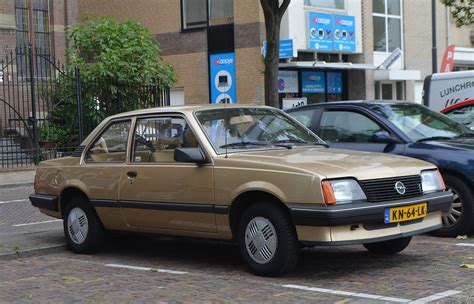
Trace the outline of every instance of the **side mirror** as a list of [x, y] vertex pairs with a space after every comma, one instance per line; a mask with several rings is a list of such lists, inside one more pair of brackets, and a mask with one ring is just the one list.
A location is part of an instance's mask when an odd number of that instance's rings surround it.
[[178, 148], [174, 150], [174, 160], [177, 162], [192, 163], [199, 164], [203, 164], [207, 162], [204, 154], [200, 148]]
[[377, 143], [384, 143], [388, 144], [393, 143], [399, 143], [399, 140], [396, 138], [392, 136], [386, 131], [377, 131], [379, 132], [375, 132], [372, 136], [372, 142]]

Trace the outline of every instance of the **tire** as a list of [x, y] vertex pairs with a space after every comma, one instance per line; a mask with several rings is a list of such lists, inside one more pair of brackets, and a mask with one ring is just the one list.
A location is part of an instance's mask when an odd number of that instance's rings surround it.
[[448, 189], [452, 190], [455, 196], [452, 207], [448, 213], [443, 214], [443, 228], [442, 228], [431, 233], [434, 235], [444, 237], [454, 237], [461, 235], [469, 234], [474, 229], [474, 196], [473, 192], [468, 185], [467, 185], [460, 179], [451, 175], [444, 175], [443, 177]]
[[63, 224], [64, 232], [69, 246], [75, 253], [86, 254], [98, 252], [104, 240], [104, 229], [95, 211], [89, 203], [88, 201], [78, 198], [74, 198], [66, 206], [63, 218], [64, 219]]
[[409, 244], [411, 240], [411, 237], [403, 237], [405, 238], [400, 238], [386, 241], [371, 243], [363, 244], [364, 247], [370, 252], [374, 254], [376, 254], [391, 255], [396, 254], [404, 250]]
[[287, 214], [277, 206], [268, 202], [258, 202], [251, 206], [243, 212], [239, 224], [237, 237], [239, 244], [239, 248], [242, 259], [251, 272], [257, 275], [265, 276], [269, 277], [282, 275], [291, 272], [296, 265], [299, 253], [299, 246], [296, 234], [295, 228]]

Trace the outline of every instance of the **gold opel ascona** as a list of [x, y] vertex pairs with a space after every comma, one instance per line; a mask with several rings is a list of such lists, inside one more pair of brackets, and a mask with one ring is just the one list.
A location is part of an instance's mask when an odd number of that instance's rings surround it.
[[447, 191], [435, 165], [418, 160], [398, 156], [330, 149], [317, 136], [283, 112], [269, 107], [217, 105], [213, 106], [189, 106], [149, 109], [125, 113], [107, 118], [86, 138], [81, 146], [69, 157], [42, 162], [37, 169], [34, 194], [30, 196], [31, 203], [47, 215], [64, 219], [64, 232], [70, 247], [76, 253], [90, 253], [98, 250], [104, 238], [104, 231], [122, 231], [187, 236], [238, 241], [243, 261], [253, 273], [270, 276], [289, 272], [295, 266], [300, 246], [362, 244], [370, 251], [379, 254], [393, 254], [402, 251], [410, 242], [412, 236], [442, 227], [441, 214], [449, 210], [453, 195]]

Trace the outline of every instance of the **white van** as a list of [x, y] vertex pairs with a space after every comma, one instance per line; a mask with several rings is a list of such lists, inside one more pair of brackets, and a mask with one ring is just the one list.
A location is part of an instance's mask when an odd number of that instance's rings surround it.
[[432, 109], [438, 111], [462, 101], [470, 99], [474, 99], [474, 70], [466, 71], [443, 73], [438, 73], [427, 76], [424, 81], [423, 90], [423, 103]]

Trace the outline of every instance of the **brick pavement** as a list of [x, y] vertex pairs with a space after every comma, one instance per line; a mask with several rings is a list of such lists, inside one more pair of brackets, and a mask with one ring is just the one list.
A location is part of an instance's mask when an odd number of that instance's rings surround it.
[[[5, 262], [0, 262], [0, 302], [107, 302], [111, 303], [146, 302], [329, 302], [349, 301], [356, 303], [380, 303], [374, 300], [283, 288], [282, 284], [292, 284], [350, 292], [366, 293], [413, 300], [449, 290], [458, 290], [462, 293], [438, 301], [442, 303], [469, 303], [474, 301], [474, 269], [459, 268], [460, 264], [474, 261], [474, 247], [454, 246], [460, 242], [474, 244], [473, 240], [442, 239], [425, 236], [418, 237], [403, 254], [391, 257], [382, 257], [371, 255], [360, 246], [330, 248], [320, 247], [304, 251], [295, 273], [281, 278], [260, 278], [247, 273], [239, 259], [236, 246], [222, 242], [198, 241], [189, 239], [156, 237], [116, 236], [108, 240], [103, 252], [95, 255], [77, 255], [67, 252]], [[174, 274], [105, 267], [110, 263], [183, 271], [187, 274]]]

